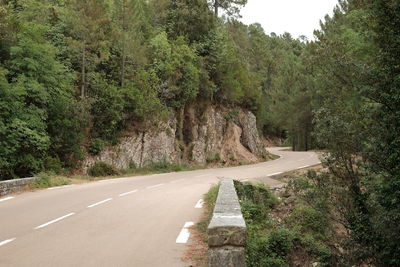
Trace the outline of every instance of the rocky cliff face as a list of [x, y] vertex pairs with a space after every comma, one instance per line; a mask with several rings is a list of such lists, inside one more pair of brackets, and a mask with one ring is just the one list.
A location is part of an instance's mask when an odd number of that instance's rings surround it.
[[[104, 162], [119, 168], [128, 168], [132, 166], [140, 167], [148, 165], [154, 162], [165, 161], [179, 163], [183, 161], [189, 161], [201, 164], [208, 162], [219, 161], [226, 163], [255, 163], [265, 157], [265, 149], [259, 137], [256, 126], [256, 117], [249, 111], [238, 110], [232, 115], [230, 111], [224, 108], [207, 105], [202, 106], [190, 106], [186, 108], [184, 113], [183, 124], [178, 124], [177, 119], [172, 119], [166, 123], [161, 123], [158, 128], [140, 132], [133, 132], [128, 136], [123, 138], [119, 144], [113, 147], [108, 147], [97, 156], [89, 156], [83, 161], [82, 168], [84, 172], [96, 162]], [[178, 140], [178, 131], [182, 131], [184, 140]], [[178, 125], [182, 125], [182, 129], [178, 129]]]

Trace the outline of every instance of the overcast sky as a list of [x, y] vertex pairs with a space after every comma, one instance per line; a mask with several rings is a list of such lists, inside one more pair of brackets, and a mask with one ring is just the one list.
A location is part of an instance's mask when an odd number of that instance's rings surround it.
[[337, 4], [338, 0], [248, 0], [248, 4], [241, 10], [242, 20], [245, 24], [249, 24], [257, 22], [261, 24], [267, 34], [274, 32], [279, 35], [285, 32], [285, 31], [291, 33], [294, 38], [304, 35], [310, 39], [313, 39], [313, 30], [319, 28], [319, 21], [324, 18], [326, 14], [332, 14], [333, 8]]

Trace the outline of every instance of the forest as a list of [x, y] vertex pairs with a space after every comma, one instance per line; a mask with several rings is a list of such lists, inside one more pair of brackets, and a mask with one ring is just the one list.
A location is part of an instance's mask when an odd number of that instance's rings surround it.
[[[42, 171], [73, 170], [87, 152], [98, 152], [105, 144], [116, 145], [124, 132], [133, 127], [143, 127], [155, 120], [165, 120], [184, 109], [186, 104], [201, 101], [223, 105], [229, 108], [240, 107], [250, 110], [257, 115], [260, 132], [285, 138], [291, 136], [300, 135], [309, 141], [309, 130], [297, 132], [292, 122], [286, 121], [278, 109], [291, 105], [281, 101], [292, 101], [285, 96], [300, 94], [301, 61], [306, 47], [304, 40], [295, 40], [288, 34], [281, 36], [266, 34], [259, 24], [247, 26], [237, 20], [240, 8], [246, 1], [226, 1], [208, 2], [204, 0], [169, 1], [119, 0], [56, 1], [46, 0], [1, 0], [0, 11], [0, 81], [1, 85], [0, 112], [0, 178], [26, 177]], [[299, 116], [311, 123], [310, 111], [305, 109]], [[302, 101], [308, 102], [308, 95], [302, 96]], [[218, 12], [225, 12], [222, 18], [217, 17]]]
[[187, 104], [202, 100], [232, 108], [239, 107], [252, 111], [257, 116], [258, 130], [264, 136], [282, 138], [296, 150], [322, 149], [330, 152], [325, 160], [331, 178], [323, 180], [335, 189], [325, 193], [343, 205], [341, 211], [352, 240], [357, 259], [382, 266], [398, 266], [400, 257], [399, 237], [400, 198], [400, 2], [396, 0], [340, 0], [332, 16], [325, 16], [312, 41], [304, 37], [295, 39], [289, 34], [266, 33], [259, 24], [245, 25], [238, 20], [245, 0], [0, 0], [0, 180], [33, 175], [41, 171], [73, 170], [87, 151], [95, 151], [105, 144], [117, 144], [123, 133], [133, 127], [141, 127], [155, 120], [164, 120], [182, 110]]

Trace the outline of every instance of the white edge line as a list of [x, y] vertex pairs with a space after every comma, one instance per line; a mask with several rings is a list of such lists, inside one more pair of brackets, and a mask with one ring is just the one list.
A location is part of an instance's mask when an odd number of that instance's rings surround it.
[[87, 207], [87, 208], [91, 208], [104, 203], [112, 200], [112, 198], [108, 198], [108, 199], [103, 200], [88, 206]]
[[15, 240], [17, 238], [10, 238], [12, 239], [5, 240], [1, 242], [0, 241], [0, 246], [6, 245], [7, 244]]
[[203, 209], [204, 202], [204, 201], [205, 200], [201, 199], [196, 203], [195, 208], [201, 209], [202, 207]]
[[304, 166], [299, 167], [296, 169], [301, 169], [306, 168], [312, 166], [310, 165], [306, 165]]
[[267, 176], [272, 176], [281, 174], [284, 172], [275, 172], [277, 173], [270, 174]]
[[71, 216], [75, 214], [76, 213], [71, 212], [73, 213], [70, 213], [61, 217], [58, 218], [46, 223], [36, 227], [33, 229], [39, 229], [47, 226], [54, 223], [66, 218]]
[[4, 197], [6, 198], [1, 198], [0, 201], [1, 202], [13, 199], [16, 197]]
[[121, 197], [134, 193], [138, 192], [138, 190], [133, 190], [131, 191], [119, 194], [120, 198]]
[[46, 188], [49, 190], [60, 189], [70, 187], [74, 185], [63, 185], [65, 186], [61, 186]]
[[151, 186], [146, 187], [146, 189], [150, 189], [162, 186], [163, 184], [164, 186], [163, 182], [162, 184], [159, 184]]
[[192, 222], [186, 222], [184, 225], [183, 229], [181, 231], [176, 240], [176, 243], [181, 244], [186, 244], [190, 236], [190, 232], [188, 228], [194, 225], [194, 223]]

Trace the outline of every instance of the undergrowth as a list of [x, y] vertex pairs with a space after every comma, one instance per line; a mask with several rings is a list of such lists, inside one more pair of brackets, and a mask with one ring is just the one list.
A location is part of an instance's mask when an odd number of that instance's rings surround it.
[[56, 176], [52, 174], [48, 173], [39, 173], [41, 174], [37, 175], [38, 179], [33, 182], [30, 186], [32, 188], [46, 188], [50, 187], [61, 186], [70, 184], [70, 180], [65, 177], [60, 176]]

